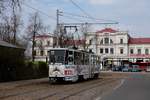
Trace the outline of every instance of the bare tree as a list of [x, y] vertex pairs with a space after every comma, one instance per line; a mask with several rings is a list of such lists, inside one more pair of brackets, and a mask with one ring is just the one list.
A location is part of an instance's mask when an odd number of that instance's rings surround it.
[[84, 50], [88, 49], [88, 45], [86, 43], [88, 33], [90, 29], [90, 25], [87, 24], [89, 23], [86, 23], [82, 25], [81, 28], [81, 32], [83, 33], [83, 37], [85, 41], [83, 45]]
[[0, 23], [1, 24], [0, 27], [0, 38], [5, 41], [10, 42], [11, 40], [11, 34], [10, 36], [11, 31], [10, 18], [6, 16], [6, 17], [3, 18], [3, 22]]
[[31, 39], [32, 43], [32, 61], [36, 60], [35, 59], [35, 50], [34, 52], [35, 44], [35, 36], [40, 33], [41, 33], [41, 32], [43, 28], [42, 20], [41, 20], [39, 15], [36, 11], [34, 14], [30, 16], [29, 21], [29, 23], [27, 27], [27, 39]]
[[[0, 0], [0, 21], [1, 25], [0, 34], [2, 35], [1, 38], [6, 41], [14, 44], [19, 44], [17, 43], [16, 42], [17, 33], [19, 33], [19, 27], [21, 24], [19, 23], [21, 23], [19, 14], [21, 13], [19, 12], [18, 12], [21, 8], [21, 0]], [[9, 14], [7, 14], [7, 13], [9, 9]]]
[[[5, 41], [10, 42], [8, 43], [18, 44], [16, 41], [16, 33], [18, 32], [19, 34], [19, 26], [21, 25], [20, 16], [16, 16], [15, 18], [15, 20], [13, 16], [4, 16], [1, 21], [0, 24], [1, 24], [0, 27], [0, 36], [1, 34], [0, 38]], [[15, 35], [15, 39], [14, 37]]]
[[20, 22], [20, 19], [18, 15], [17, 16], [17, 12], [18, 8], [22, 7], [20, 5], [20, 0], [11, 0], [10, 3], [11, 3], [12, 13], [12, 25], [13, 39], [13, 43], [16, 44], [16, 36]]
[[2, 14], [5, 9], [7, 9], [8, 6], [6, 5], [10, 5], [11, 9], [14, 10], [18, 8], [18, 7], [21, 8], [21, 0], [0, 0], [0, 14]]

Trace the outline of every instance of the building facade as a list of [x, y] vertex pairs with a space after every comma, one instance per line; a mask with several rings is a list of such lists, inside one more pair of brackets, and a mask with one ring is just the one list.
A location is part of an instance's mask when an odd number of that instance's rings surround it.
[[55, 40], [54, 36], [48, 35], [39, 35], [35, 37], [35, 49], [34, 47], [35, 55], [35, 61], [47, 61], [48, 59], [48, 53], [49, 49], [53, 48], [54, 42], [54, 38]]
[[[34, 47], [35, 55], [35, 61], [45, 61], [47, 62], [49, 58], [48, 57], [48, 51], [52, 48], [57, 47], [56, 44], [56, 40], [57, 38], [51, 35], [39, 35], [35, 37], [35, 49]], [[77, 40], [69, 39], [65, 39], [61, 42], [63, 42], [62, 45], [63, 43], [63, 48], [75, 48], [73, 47], [80, 49], [84, 50], [83, 49], [83, 46], [85, 42], [85, 40]]]
[[120, 60], [128, 60], [134, 62], [141, 59], [142, 60], [145, 62], [146, 61], [150, 61], [150, 38], [134, 38], [130, 36], [128, 31], [123, 31], [115, 30], [111, 28], [105, 28], [105, 29], [92, 33], [88, 34], [87, 41], [86, 43], [88, 44], [88, 49], [91, 50], [97, 54], [100, 55], [103, 60], [107, 58], [108, 63], [110, 61], [117, 64]]

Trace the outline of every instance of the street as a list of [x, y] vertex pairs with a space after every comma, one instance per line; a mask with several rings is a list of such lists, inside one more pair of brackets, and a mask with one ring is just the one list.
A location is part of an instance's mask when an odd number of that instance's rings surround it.
[[[93, 100], [99, 96], [100, 95], [108, 94], [107, 93], [108, 91], [112, 91], [112, 89], [116, 86], [120, 84], [120, 76], [122, 77], [126, 77], [126, 75], [122, 75], [109, 73], [101, 73], [99, 78], [98, 79], [94, 79], [83, 81], [82, 81], [75, 83], [64, 83], [50, 84], [48, 78], [36, 79], [31, 80], [27, 80], [12, 82], [0, 83], [0, 100], [40, 100], [86, 100]], [[118, 78], [116, 77], [119, 76]]]
[[124, 73], [120, 72], [101, 72], [101, 73], [98, 79], [94, 79], [82, 81], [75, 83], [68, 83], [62, 82], [54, 84], [50, 84], [48, 78], [44, 78], [38, 79], [28, 80], [16, 81], [12, 82], [0, 83], [0, 100], [149, 100], [150, 96], [149, 94], [150, 92], [150, 73], [140, 72], [131, 73], [125, 72]]
[[107, 95], [103, 98], [100, 100], [150, 100], [150, 75], [149, 73], [147, 74], [133, 73], [135, 74], [132, 74], [128, 77], [130, 78], [123, 79], [121, 85], [120, 85], [113, 91], [108, 95]]

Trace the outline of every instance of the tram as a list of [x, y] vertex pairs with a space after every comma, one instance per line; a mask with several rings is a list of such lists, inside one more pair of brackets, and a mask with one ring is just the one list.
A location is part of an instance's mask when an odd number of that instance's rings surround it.
[[100, 63], [100, 56], [98, 56], [92, 53], [79, 50], [77, 50], [66, 48], [51, 48], [49, 52], [49, 79], [51, 83], [53, 83], [57, 81], [68, 81], [75, 82], [81, 79], [85, 79], [84, 80], [91, 78], [98, 78], [100, 71], [101, 64]]

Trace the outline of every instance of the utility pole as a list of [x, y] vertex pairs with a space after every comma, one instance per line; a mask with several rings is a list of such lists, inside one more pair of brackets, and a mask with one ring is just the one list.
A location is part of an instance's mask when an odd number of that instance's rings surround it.
[[33, 31], [32, 44], [32, 60], [34, 63], [35, 59], [35, 50], [34, 52], [35, 44], [35, 39], [36, 33], [37, 32]]
[[60, 46], [59, 45], [59, 35], [58, 37], [59, 33], [59, 10], [57, 8], [56, 15], [57, 18], [56, 23], [56, 35], [57, 33], [56, 38], [57, 38], [56, 41], [56, 47]]

